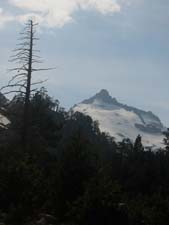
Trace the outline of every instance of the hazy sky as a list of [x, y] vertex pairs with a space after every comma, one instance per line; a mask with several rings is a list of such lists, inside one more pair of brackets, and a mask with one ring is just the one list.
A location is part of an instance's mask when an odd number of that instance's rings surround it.
[[49, 78], [45, 85], [51, 95], [60, 100], [62, 106], [69, 107], [94, 94], [103, 88], [108, 90], [112, 96], [116, 98], [123, 103], [152, 111], [159, 116], [164, 124], [169, 126], [169, 36], [169, 0], [0, 0], [0, 72], [1, 84], [5, 83], [10, 75], [5, 74], [6, 69], [13, 66], [8, 61], [11, 51], [17, 43], [18, 33], [22, 30], [24, 21], [31, 17], [35, 18], [39, 23], [39, 30], [38, 35], [40, 39], [38, 47], [45, 62], [43, 66], [56, 67], [56, 70], [34, 75], [40, 77]]

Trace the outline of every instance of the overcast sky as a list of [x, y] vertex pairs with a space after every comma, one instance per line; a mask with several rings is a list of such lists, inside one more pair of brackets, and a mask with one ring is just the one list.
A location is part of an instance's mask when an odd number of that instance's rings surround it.
[[67, 108], [91, 96], [103, 88], [108, 90], [112, 96], [116, 98], [123, 103], [152, 111], [159, 116], [165, 125], [169, 126], [169, 21], [169, 0], [0, 0], [0, 76], [2, 85], [6, 82], [9, 76], [5, 72], [7, 68], [12, 67], [8, 62], [9, 57], [17, 42], [18, 34], [22, 29], [25, 21], [30, 18], [35, 18], [39, 23], [39, 30], [38, 35], [40, 39], [38, 47], [45, 62], [43, 66], [56, 67], [55, 71], [50, 71], [36, 75], [38, 80], [38, 76], [49, 78], [45, 85], [51, 95], [60, 100], [62, 106]]

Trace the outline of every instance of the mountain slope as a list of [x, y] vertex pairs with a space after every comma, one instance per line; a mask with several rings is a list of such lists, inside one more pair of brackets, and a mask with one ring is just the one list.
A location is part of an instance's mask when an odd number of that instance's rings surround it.
[[3, 127], [1, 126], [6, 125], [10, 123], [8, 119], [4, 116], [1, 114], [0, 115], [0, 127]]
[[10, 123], [8, 119], [3, 115], [5, 110], [5, 105], [6, 105], [8, 101], [6, 97], [1, 93], [0, 94], [0, 127], [3, 127], [1, 126], [6, 125]]
[[147, 147], [163, 147], [163, 138], [162, 131], [165, 129], [159, 118], [151, 112], [148, 112], [132, 107], [120, 103], [114, 98], [112, 98], [106, 90], [102, 90], [91, 98], [83, 101], [83, 102], [78, 104], [74, 106], [73, 110], [81, 112], [92, 117], [93, 119], [98, 121], [100, 126], [101, 131], [108, 132], [111, 136], [115, 137], [116, 141], [120, 141], [124, 138], [130, 138], [133, 142], [139, 133], [142, 137], [143, 144]]

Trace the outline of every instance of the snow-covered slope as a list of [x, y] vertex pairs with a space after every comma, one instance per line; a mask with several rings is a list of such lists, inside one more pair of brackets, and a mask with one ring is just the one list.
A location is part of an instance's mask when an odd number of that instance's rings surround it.
[[106, 90], [101, 90], [100, 92], [91, 98], [82, 102], [82, 103], [75, 105], [73, 109], [74, 111], [78, 111], [90, 116], [95, 120], [97, 120], [99, 123], [101, 131], [108, 132], [112, 136], [116, 138], [116, 141], [120, 141], [124, 138], [130, 138], [133, 142], [139, 133], [142, 137], [143, 144], [147, 147], [163, 147], [163, 137], [162, 132], [164, 128], [159, 118], [151, 112], [146, 112], [142, 110], [119, 103], [115, 98], [112, 98]]
[[0, 115], [0, 127], [3, 127], [1, 126], [6, 125], [10, 123], [8, 119], [4, 116], [1, 114]]
[[5, 107], [3, 107], [7, 104], [5, 103], [8, 103], [8, 99], [0, 92], [0, 127], [3, 127], [1, 126], [6, 125], [10, 123], [10, 121], [3, 115], [5, 111]]

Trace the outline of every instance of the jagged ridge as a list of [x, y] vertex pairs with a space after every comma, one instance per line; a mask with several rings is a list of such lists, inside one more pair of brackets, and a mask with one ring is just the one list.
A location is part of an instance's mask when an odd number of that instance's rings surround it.
[[118, 102], [116, 98], [111, 97], [107, 90], [103, 89], [101, 91], [92, 97], [83, 101], [74, 107], [74, 111], [79, 111], [86, 114], [90, 116], [95, 120], [99, 120], [101, 130], [108, 132], [118, 140], [125, 138], [129, 138], [133, 140], [139, 133], [143, 136], [144, 142], [147, 146], [157, 145], [160, 146], [163, 140], [162, 132], [164, 128], [163, 124], [157, 116], [150, 111], [146, 111]]
[[[86, 100], [82, 101], [82, 104], [93, 104], [96, 100], [100, 101], [100, 107], [102, 103], [105, 104], [110, 104], [117, 105], [115, 106], [128, 110], [126, 111], [134, 112], [138, 115], [142, 122], [145, 126], [143, 127], [140, 126], [140, 129], [144, 129], [147, 127], [150, 131], [159, 132], [163, 129], [163, 125], [160, 119], [154, 114], [150, 111], [146, 111], [130, 106], [129, 106], [125, 104], [119, 103], [116, 98], [112, 98], [107, 90], [103, 89], [101, 91], [92, 97]], [[147, 123], [147, 122], [145, 119], [145, 117], [152, 117], [150, 118], [154, 120], [154, 122], [153, 124], [151, 120], [151, 124]]]

